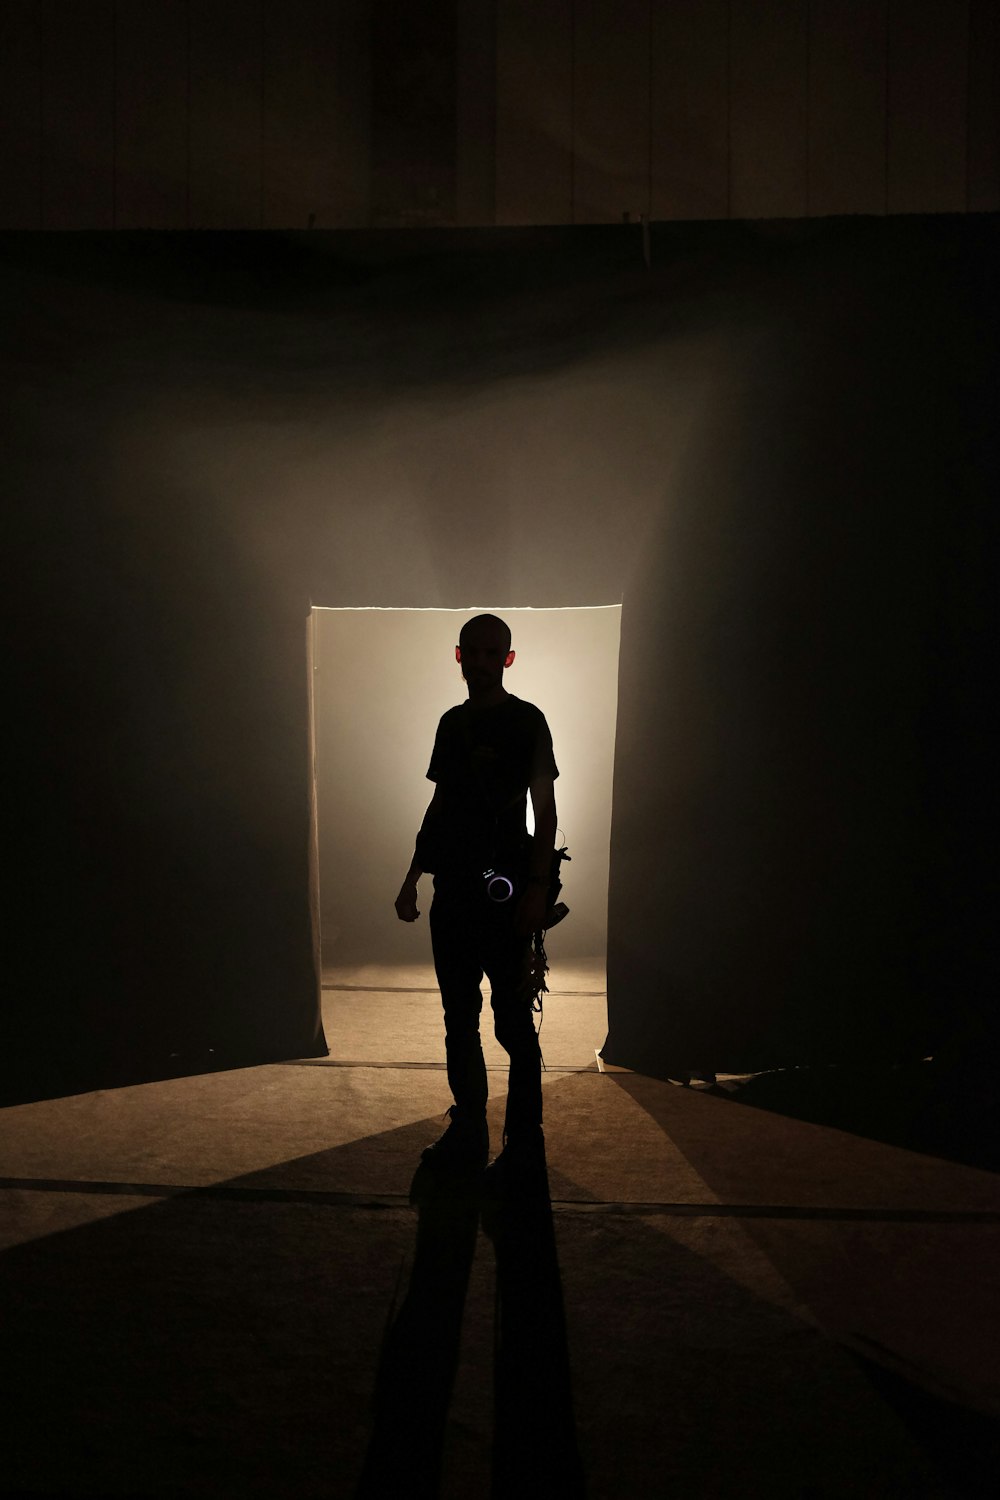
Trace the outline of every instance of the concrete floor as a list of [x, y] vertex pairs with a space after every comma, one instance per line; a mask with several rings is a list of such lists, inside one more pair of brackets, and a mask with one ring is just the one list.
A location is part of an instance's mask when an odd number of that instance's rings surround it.
[[[995, 1174], [628, 1073], [597, 1071], [606, 1013], [599, 968], [554, 966], [542, 1034], [550, 1204], [483, 1213], [476, 1193], [410, 1193], [421, 1148], [440, 1133], [447, 1104], [438, 1001], [429, 971], [344, 970], [328, 975], [324, 1016], [332, 1056], [18, 1105], [4, 1111], [1, 1151], [4, 1363], [2, 1494], [339, 1497], [366, 1494], [516, 1495], [663, 1496], [963, 1496], [995, 1493], [1000, 1405], [1000, 1179]], [[491, 1128], [498, 1143], [505, 1081], [502, 1055], [490, 1040]]]

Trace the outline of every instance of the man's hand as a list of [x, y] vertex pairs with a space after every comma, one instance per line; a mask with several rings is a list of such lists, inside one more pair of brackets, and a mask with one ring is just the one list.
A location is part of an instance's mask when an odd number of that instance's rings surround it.
[[529, 883], [519, 901], [514, 916], [514, 930], [520, 936], [528, 936], [542, 929], [547, 911], [547, 887], [540, 883]]
[[414, 922], [419, 917], [420, 913], [417, 907], [417, 881], [408, 877], [404, 881], [395, 901], [395, 908], [398, 919], [405, 922]]

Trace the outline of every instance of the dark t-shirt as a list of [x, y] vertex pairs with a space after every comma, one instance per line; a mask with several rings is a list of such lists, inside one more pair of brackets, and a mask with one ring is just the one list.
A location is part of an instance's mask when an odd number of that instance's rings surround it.
[[522, 855], [527, 845], [526, 796], [530, 783], [538, 777], [558, 777], [549, 728], [540, 709], [509, 694], [498, 706], [475, 710], [469, 701], [450, 710], [440, 719], [427, 777], [438, 784], [441, 795], [440, 845], [442, 867], [467, 868], [477, 864], [497, 867]]

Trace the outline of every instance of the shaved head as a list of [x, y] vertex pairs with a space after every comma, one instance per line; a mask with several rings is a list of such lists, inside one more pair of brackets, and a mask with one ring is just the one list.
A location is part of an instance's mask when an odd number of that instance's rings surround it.
[[513, 663], [514, 653], [511, 648], [511, 632], [506, 623], [493, 614], [482, 614], [469, 620], [462, 626], [456, 655], [461, 667], [462, 675], [468, 687], [470, 699], [483, 706], [502, 701], [507, 695], [503, 687], [503, 672]]
[[494, 636], [498, 631], [502, 636], [504, 654], [509, 651], [511, 643], [511, 632], [506, 623], [497, 616], [488, 613], [479, 615], [465, 622], [460, 631], [459, 643], [462, 648], [474, 639], [480, 639], [487, 635]]

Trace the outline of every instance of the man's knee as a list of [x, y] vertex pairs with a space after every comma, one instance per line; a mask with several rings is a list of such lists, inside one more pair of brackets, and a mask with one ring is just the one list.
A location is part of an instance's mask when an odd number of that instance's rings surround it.
[[535, 1053], [538, 1049], [538, 1039], [533, 1022], [530, 1004], [525, 1000], [516, 1004], [495, 1010], [494, 1030], [497, 1041], [509, 1053], [522, 1052]]
[[467, 1008], [457, 1011], [444, 1010], [446, 1048], [458, 1048], [479, 1043], [479, 1011], [470, 1012]]

